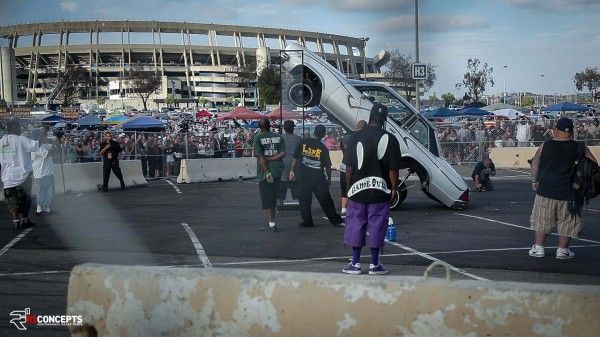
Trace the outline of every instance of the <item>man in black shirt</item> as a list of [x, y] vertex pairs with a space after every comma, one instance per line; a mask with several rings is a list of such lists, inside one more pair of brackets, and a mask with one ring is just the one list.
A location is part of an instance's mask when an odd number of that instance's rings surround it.
[[583, 143], [579, 143], [573, 140], [573, 132], [574, 126], [572, 120], [564, 117], [558, 120], [554, 132], [554, 138], [543, 143], [538, 149], [531, 163], [532, 187], [536, 194], [530, 220], [532, 228], [535, 232], [535, 243], [529, 252], [530, 256], [540, 258], [545, 256], [544, 244], [548, 234], [556, 227], [559, 235], [559, 247], [556, 253], [556, 259], [571, 259], [576, 255], [569, 249], [570, 239], [578, 235], [583, 228], [581, 215], [568, 205], [573, 202], [571, 174], [573, 166], [579, 155], [584, 153], [592, 161], [597, 162], [590, 150]]
[[353, 247], [352, 261], [343, 269], [343, 273], [354, 274], [361, 274], [360, 261], [361, 248], [366, 245], [366, 233], [369, 233], [369, 245], [371, 252], [371, 263], [368, 274], [375, 275], [387, 274], [387, 270], [379, 262], [379, 251], [383, 246], [390, 213], [389, 203], [395, 196], [398, 183], [398, 172], [400, 168], [400, 151], [398, 141], [394, 135], [384, 130], [384, 126], [387, 119], [387, 107], [381, 104], [375, 104], [371, 109], [368, 127], [354, 133], [348, 142], [345, 159], [347, 184], [348, 188], [348, 202], [344, 240], [346, 245]]
[[299, 196], [300, 210], [302, 221], [300, 226], [307, 227], [314, 227], [311, 209], [313, 192], [318, 201], [329, 220], [335, 227], [342, 227], [343, 220], [335, 210], [335, 206], [330, 194], [329, 187], [331, 184], [331, 162], [328, 149], [319, 141], [325, 136], [326, 131], [324, 125], [316, 125], [314, 132], [314, 138], [305, 139], [301, 141], [294, 153], [294, 158], [290, 169], [289, 180], [293, 181], [298, 178], [300, 187]]
[[494, 176], [496, 173], [495, 166], [493, 162], [490, 158], [487, 158], [482, 161], [476, 164], [471, 176], [476, 186], [476, 191], [480, 192], [491, 191], [493, 190], [493, 185], [490, 179], [490, 176]]
[[103, 159], [103, 180], [102, 191], [105, 192], [108, 190], [108, 186], [110, 174], [111, 169], [120, 181], [121, 190], [125, 188], [125, 184], [123, 178], [121, 170], [119, 166], [119, 155], [122, 150], [118, 142], [114, 141], [110, 132], [105, 132], [104, 137], [104, 141], [100, 145], [100, 150], [99, 152]]

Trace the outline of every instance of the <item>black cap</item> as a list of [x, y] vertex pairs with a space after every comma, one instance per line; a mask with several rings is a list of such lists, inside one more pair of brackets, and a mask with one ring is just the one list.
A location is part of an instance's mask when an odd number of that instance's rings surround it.
[[572, 120], [568, 118], [564, 117], [562, 117], [557, 121], [556, 128], [557, 129], [564, 132], [573, 132], [574, 128], [574, 125]]
[[388, 110], [386, 106], [382, 104], [378, 103], [375, 103], [371, 109], [369, 119], [369, 123], [370, 123], [377, 120], [378, 124], [382, 124], [386, 121], [388, 114]]
[[323, 138], [324, 137], [326, 133], [326, 129], [325, 126], [321, 125], [317, 125], [314, 130], [314, 135], [319, 138]]

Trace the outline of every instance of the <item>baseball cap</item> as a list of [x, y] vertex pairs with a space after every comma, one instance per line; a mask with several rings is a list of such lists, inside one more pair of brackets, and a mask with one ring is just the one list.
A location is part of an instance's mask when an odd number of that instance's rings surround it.
[[573, 132], [574, 128], [574, 125], [572, 120], [568, 118], [564, 117], [562, 117], [557, 121], [556, 128], [557, 129], [564, 132]]

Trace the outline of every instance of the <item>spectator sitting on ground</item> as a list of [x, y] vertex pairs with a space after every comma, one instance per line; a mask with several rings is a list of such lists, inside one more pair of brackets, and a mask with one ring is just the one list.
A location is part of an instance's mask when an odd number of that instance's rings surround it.
[[493, 185], [491, 181], [490, 176], [495, 176], [496, 171], [495, 166], [493, 162], [490, 158], [487, 158], [482, 161], [476, 164], [472, 174], [472, 178], [475, 183], [476, 187], [476, 191], [480, 192], [491, 191], [493, 190]]

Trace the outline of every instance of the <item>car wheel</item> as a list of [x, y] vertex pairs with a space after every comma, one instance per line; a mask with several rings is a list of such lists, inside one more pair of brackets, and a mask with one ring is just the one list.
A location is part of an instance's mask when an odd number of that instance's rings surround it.
[[299, 107], [311, 107], [319, 104], [320, 97], [319, 97], [317, 89], [315, 85], [311, 80], [305, 79], [304, 81], [295, 83], [291, 85], [289, 92], [289, 98], [291, 102], [295, 105]]

